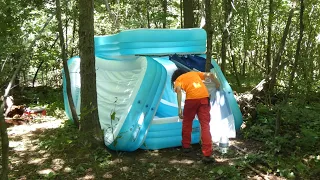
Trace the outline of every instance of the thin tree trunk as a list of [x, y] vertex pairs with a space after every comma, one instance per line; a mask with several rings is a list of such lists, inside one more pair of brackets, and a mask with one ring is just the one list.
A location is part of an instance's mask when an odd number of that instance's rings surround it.
[[150, 4], [150, 0], [146, 0], [147, 8], [146, 7], [147, 11], [147, 26], [149, 30], [151, 28], [150, 21], [150, 15], [149, 10]]
[[224, 74], [226, 73], [226, 60], [227, 44], [226, 46], [229, 36], [228, 30], [229, 32], [229, 26], [232, 15], [231, 2], [231, 0], [226, 0], [224, 4], [224, 17], [225, 23], [223, 31], [222, 39], [221, 54], [221, 69]]
[[77, 20], [76, 15], [77, 15], [77, 11], [74, 11], [74, 14], [73, 19], [74, 17], [73, 21], [73, 25], [72, 40], [71, 53], [70, 57], [73, 57], [74, 55], [74, 45], [76, 30], [76, 24]]
[[243, 44], [244, 42], [244, 49], [243, 54], [244, 52], [244, 57], [242, 65], [242, 75], [245, 76], [247, 69], [246, 71], [247, 62], [249, 61], [249, 57], [248, 53], [249, 49], [249, 45], [251, 33], [250, 28], [252, 27], [249, 27], [250, 22], [249, 9], [247, 0], [245, 0], [245, 7], [246, 15], [244, 15], [244, 20], [243, 18], [244, 26], [244, 30], [245, 38]]
[[[305, 48], [307, 52], [307, 57], [305, 58], [309, 61], [306, 61], [301, 64], [303, 72], [303, 84], [305, 87], [304, 91], [305, 97], [305, 101], [309, 101], [310, 98], [312, 98], [312, 96], [310, 96], [311, 88], [312, 90], [312, 85], [314, 84], [312, 81], [313, 78], [312, 78], [314, 67], [314, 63], [310, 60], [315, 58], [314, 57], [315, 51], [318, 51], [314, 48], [312, 48], [314, 45], [315, 33], [315, 29], [313, 28], [309, 30], [307, 44]], [[311, 27], [312, 26], [310, 22], [309, 27]]]
[[231, 33], [229, 39], [229, 43], [231, 54], [232, 62], [232, 66], [236, 79], [238, 87], [242, 86], [241, 85], [238, 74], [236, 63], [235, 56], [233, 48], [232, 38], [232, 34]]
[[69, 20], [67, 15], [68, 15], [69, 8], [68, 7], [68, 3], [69, 1], [67, 0], [65, 1], [66, 5], [65, 3], [66, 8], [65, 13], [66, 17], [65, 24], [65, 51], [66, 57], [68, 60], [68, 22]]
[[76, 112], [76, 109], [73, 102], [71, 90], [70, 76], [68, 67], [67, 62], [67, 56], [65, 47], [63, 30], [62, 25], [61, 15], [61, 11], [60, 0], [56, 0], [56, 16], [58, 23], [58, 27], [59, 35], [61, 50], [61, 57], [63, 61], [64, 73], [65, 71], [66, 85], [68, 101], [72, 116], [74, 123], [75, 124], [78, 129], [79, 127], [79, 123], [78, 116]]
[[[9, 143], [8, 138], [7, 129], [5, 121], [3, 114], [4, 108], [6, 105], [6, 99], [8, 96], [15, 79], [21, 68], [24, 62], [25, 58], [21, 58], [16, 70], [15, 71], [6, 89], [5, 90], [4, 99], [0, 109], [0, 125], [1, 135], [2, 155], [2, 164], [1, 179], [3, 180], [7, 180], [8, 178], [8, 165], [9, 161], [8, 160]], [[54, 16], [52, 15], [47, 21], [39, 32], [37, 37], [32, 41], [26, 52], [26, 53], [31, 51], [34, 46], [36, 41], [40, 38], [42, 33]]]
[[102, 145], [103, 138], [98, 115], [98, 113], [96, 83], [95, 59], [94, 48], [94, 16], [93, 12], [94, 8], [94, 0], [79, 0], [80, 19], [79, 22], [79, 45], [81, 62], [80, 63], [81, 89], [81, 113], [80, 130], [83, 134], [87, 136], [87, 142], [92, 144], [94, 148], [100, 144]]
[[183, 0], [183, 6], [184, 28], [193, 28], [194, 26], [194, 21], [193, 4], [193, 0]]
[[271, 49], [272, 43], [271, 45], [272, 41], [272, 27], [274, 11], [273, 8], [273, 0], [270, 0], [269, 3], [269, 16], [267, 28], [268, 28], [268, 36], [267, 40], [268, 38], [267, 45], [267, 52], [266, 56], [265, 67], [267, 71], [266, 74], [269, 74], [271, 71]]
[[1, 72], [2, 72], [6, 63], [9, 58], [9, 56], [7, 56], [2, 65], [0, 73]]
[[212, 26], [211, 11], [212, 13], [211, 4], [211, 0], [205, 0], [205, 15], [206, 25], [205, 25], [207, 33], [207, 47], [206, 60], [206, 64], [205, 68], [206, 72], [210, 72], [211, 65], [212, 47], [212, 39], [213, 33]]
[[280, 71], [279, 66], [282, 54], [284, 50], [287, 36], [288, 35], [294, 11], [294, 8], [292, 8], [289, 13], [288, 19], [283, 34], [281, 41], [280, 47], [275, 59], [273, 63], [272, 70], [271, 69], [270, 79], [269, 83], [266, 83], [270, 86], [268, 88], [269, 92], [272, 92], [276, 83], [276, 77], [278, 72]]
[[2, 164], [1, 179], [3, 180], [7, 180], [8, 178], [8, 174], [9, 170], [8, 166], [9, 162], [8, 157], [9, 145], [9, 141], [7, 131], [7, 124], [5, 123], [4, 110], [5, 104], [7, 97], [7, 95], [5, 95], [1, 106], [0, 109], [0, 120], [1, 136], [2, 154]]
[[281, 121], [281, 116], [282, 112], [280, 111], [282, 111], [278, 106], [276, 115], [275, 130], [275, 136], [278, 136], [280, 131]]
[[[265, 70], [267, 68], [266, 63], [266, 56], [264, 54], [266, 46], [266, 38], [264, 38], [265, 32], [265, 24], [264, 17], [260, 17], [261, 21], [261, 27], [259, 33], [262, 37], [261, 36], [260, 42], [258, 42], [260, 46], [259, 47], [259, 51], [264, 53], [259, 53], [259, 61], [264, 67]], [[267, 74], [267, 70], [266, 70], [263, 75], [264, 77]]]
[[185, 27], [182, 25], [184, 25], [183, 18], [183, 0], [180, 0], [180, 27], [183, 28]]
[[35, 86], [35, 82], [39, 71], [41, 67], [44, 62], [44, 60], [42, 60], [39, 65], [38, 64], [37, 70], [33, 78], [32, 85], [33, 88]]
[[167, 12], [167, 4], [168, 4], [167, 0], [162, 0], [162, 4], [163, 14], [163, 18], [162, 22], [163, 24], [163, 28], [166, 28], [166, 24]]
[[295, 57], [293, 68], [291, 72], [289, 81], [287, 89], [285, 96], [285, 101], [287, 101], [290, 94], [291, 87], [293, 83], [294, 76], [296, 72], [297, 67], [299, 62], [300, 56], [301, 44], [303, 37], [304, 28], [303, 19], [303, 15], [305, 7], [304, 6], [304, 1], [302, 0], [300, 0], [300, 19], [299, 17], [300, 23], [300, 31], [299, 38], [297, 44], [296, 52]]

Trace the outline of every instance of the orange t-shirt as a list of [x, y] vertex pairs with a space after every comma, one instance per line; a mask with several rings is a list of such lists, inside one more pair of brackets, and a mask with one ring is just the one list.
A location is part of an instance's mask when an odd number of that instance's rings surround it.
[[174, 87], [180, 86], [186, 93], [186, 99], [198, 99], [202, 98], [209, 97], [209, 94], [207, 89], [205, 85], [202, 80], [204, 80], [204, 73], [202, 72], [190, 72], [183, 74], [177, 78], [174, 84]]

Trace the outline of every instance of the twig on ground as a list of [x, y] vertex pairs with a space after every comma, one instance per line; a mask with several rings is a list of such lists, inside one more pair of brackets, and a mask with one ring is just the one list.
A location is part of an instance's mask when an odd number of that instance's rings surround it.
[[[266, 180], [269, 180], [269, 177], [262, 172], [256, 169], [250, 165], [248, 164], [246, 164], [247, 167], [256, 173], [261, 177]], [[248, 152], [245, 150], [241, 148], [234, 144], [232, 146], [236, 148], [238, 150], [243, 154], [247, 154]]]

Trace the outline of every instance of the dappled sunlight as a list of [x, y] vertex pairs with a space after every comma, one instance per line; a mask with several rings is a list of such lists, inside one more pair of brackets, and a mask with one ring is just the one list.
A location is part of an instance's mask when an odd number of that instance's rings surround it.
[[29, 148], [26, 147], [24, 142], [22, 141], [10, 141], [9, 143], [9, 147], [14, 149], [16, 151], [25, 151]]
[[119, 169], [123, 172], [128, 172], [130, 169], [128, 166], [124, 166]]
[[54, 173], [54, 170], [50, 169], [43, 169], [36, 172], [41, 175], [49, 175], [50, 173]]
[[[50, 117], [42, 119], [40, 123], [27, 124], [23, 125], [15, 126], [8, 128], [9, 142], [9, 147], [11, 148], [10, 159], [13, 172], [17, 175], [13, 177], [19, 177], [22, 179], [29, 179], [27, 178], [36, 169], [35, 173], [42, 176], [46, 176], [58, 173], [55, 171], [71, 172], [71, 168], [65, 167], [64, 168], [65, 162], [63, 159], [59, 158], [52, 159], [52, 155], [48, 149], [42, 149], [39, 145], [41, 144], [41, 140], [37, 138], [46, 136], [48, 129], [54, 129], [60, 127], [65, 120], [50, 118]], [[22, 175], [26, 173], [29, 175]]]
[[171, 161], [170, 159], [169, 164], [185, 164], [189, 165], [195, 163], [195, 161], [194, 160], [186, 159], [179, 160], [175, 159], [172, 160]]
[[311, 161], [320, 161], [320, 155], [312, 155], [308, 156], [308, 157], [303, 159], [303, 160], [305, 163], [309, 163]]
[[42, 121], [47, 121], [42, 123], [29, 124], [25, 124], [17, 126], [9, 127], [8, 130], [8, 136], [15, 136], [19, 135], [21, 136], [27, 134], [29, 135], [27, 136], [33, 136], [33, 134], [30, 134], [30, 131], [34, 131], [36, 132], [42, 129], [48, 129], [57, 128], [61, 126], [61, 124], [66, 120], [57, 119], [47, 116], [49, 117], [46, 117], [42, 118]]
[[52, 160], [52, 165], [51, 166], [53, 170], [58, 171], [62, 169], [63, 169], [63, 164], [64, 166], [65, 162], [63, 159], [57, 158]]
[[77, 178], [77, 180], [91, 180], [95, 179], [95, 176], [90, 174], [88, 175], [83, 176], [85, 177]]
[[109, 173], [105, 173], [103, 176], [103, 178], [108, 179], [112, 179], [113, 178], [112, 174], [108, 172]]
[[62, 172], [69, 173], [73, 171], [71, 167], [66, 167], [62, 170], [64, 171]]
[[152, 151], [147, 152], [152, 156], [159, 156], [159, 150], [154, 150]]
[[31, 164], [37, 165], [38, 164], [42, 164], [48, 159], [46, 158], [33, 158], [31, 159], [26, 163]]
[[117, 159], [109, 161], [109, 165], [116, 165], [121, 163], [124, 161], [121, 159], [117, 158]]

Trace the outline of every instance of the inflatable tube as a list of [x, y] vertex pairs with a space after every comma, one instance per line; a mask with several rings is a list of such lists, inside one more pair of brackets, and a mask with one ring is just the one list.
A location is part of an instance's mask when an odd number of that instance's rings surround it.
[[[162, 94], [166, 77], [166, 71], [163, 66], [149, 57], [141, 57], [128, 61], [111, 61], [99, 58], [96, 58], [96, 70], [97, 92], [99, 118], [101, 127], [104, 131], [104, 137], [106, 146], [113, 150], [128, 151], [133, 151], [139, 148], [143, 142], [150, 124], [154, 116]], [[76, 107], [80, 107], [80, 74], [73, 71], [78, 72], [80, 65], [80, 58], [76, 57], [69, 60], [69, 66], [71, 78], [73, 97]], [[66, 92], [64, 89], [64, 99], [66, 112], [69, 118], [71, 117], [69, 107], [67, 100]], [[77, 114], [80, 115], [80, 108], [77, 108]], [[110, 117], [114, 111], [114, 119]]]
[[[149, 130], [146, 138], [144, 142], [140, 148], [143, 149], [155, 150], [158, 149], [168, 148], [181, 146], [182, 136], [182, 123], [178, 118], [176, 115], [175, 117], [163, 118], [158, 118], [158, 117], [153, 120]], [[193, 126], [191, 136], [191, 144], [199, 143], [200, 139], [200, 125], [198, 120], [194, 120], [193, 122]]]
[[180, 54], [200, 54], [206, 52], [206, 32], [202, 29], [194, 28], [192, 29], [146, 29], [126, 30], [114, 35], [102, 36], [96, 36], [94, 40], [95, 44], [95, 52], [97, 57], [106, 58], [110, 58], [116, 60], [121, 60], [120, 56], [145, 55], [163, 55], [179, 53]]
[[[140, 73], [136, 78], [129, 75], [125, 75], [121, 77], [126, 82], [139, 78], [139, 79], [143, 78], [142, 82], [138, 84], [119, 84], [118, 88], [111, 87], [111, 84], [107, 85], [100, 82], [98, 83], [105, 88], [100, 91], [105, 93], [99, 96], [98, 100], [102, 98], [102, 96], [105, 98], [116, 95], [124, 99], [130, 97], [131, 100], [124, 103], [130, 109], [118, 113], [121, 115], [126, 116], [125, 120], [117, 124], [117, 128], [113, 135], [110, 130], [105, 132], [105, 144], [111, 149], [125, 151], [133, 151], [139, 148], [142, 144], [145, 138], [148, 129], [154, 116], [160, 100], [161, 95], [162, 95], [166, 78], [166, 72], [165, 68], [151, 58], [140, 57], [137, 61], [144, 58], [146, 63], [145, 73]], [[127, 64], [131, 61], [111, 61], [109, 62], [119, 63], [119, 68], [127, 68], [130, 73], [138, 71], [140, 68], [134, 69], [132, 64]], [[108, 68], [104, 72], [114, 71], [117, 67], [108, 65]], [[126, 89], [134, 87], [134, 91], [138, 90], [136, 94], [130, 92]], [[103, 113], [104, 111], [100, 111], [100, 107], [105, 106], [103, 101], [98, 104], [99, 108], [99, 112]], [[118, 73], [123, 73], [123, 69], [118, 69]], [[119, 94], [121, 92], [129, 93], [127, 95]], [[99, 117], [103, 117], [103, 115], [99, 113]], [[110, 77], [109, 80], [114, 79], [114, 77]], [[98, 88], [98, 94], [100, 92]], [[107, 77], [102, 78], [106, 79]]]

